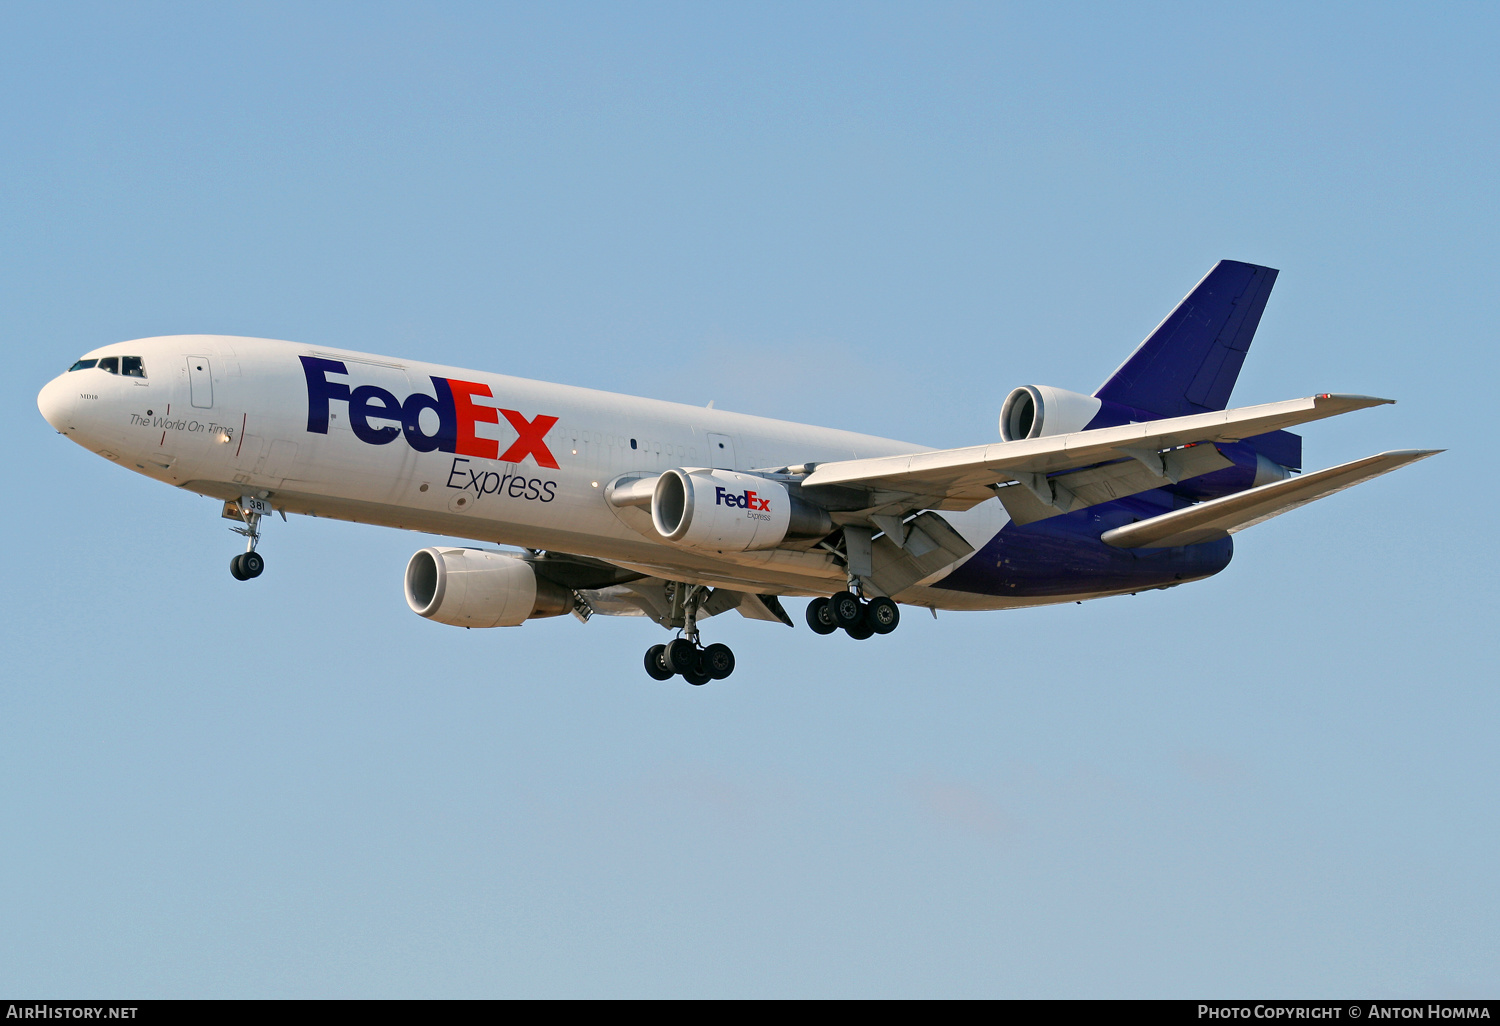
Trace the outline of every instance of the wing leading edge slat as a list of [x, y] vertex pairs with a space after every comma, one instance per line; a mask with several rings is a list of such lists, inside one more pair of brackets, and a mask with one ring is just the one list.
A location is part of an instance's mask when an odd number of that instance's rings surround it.
[[959, 509], [993, 495], [991, 485], [1020, 479], [1020, 474], [1045, 474], [1199, 442], [1229, 442], [1393, 401], [1357, 395], [1322, 394], [1306, 398], [1016, 441], [906, 455], [823, 463], [801, 483], [807, 488], [834, 485], [918, 496], [922, 505], [937, 507], [942, 499]]

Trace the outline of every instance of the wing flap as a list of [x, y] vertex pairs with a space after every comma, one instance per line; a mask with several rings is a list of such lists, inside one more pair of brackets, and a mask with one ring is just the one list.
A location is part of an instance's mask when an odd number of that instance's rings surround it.
[[1022, 480], [1017, 474], [1046, 474], [1199, 442], [1229, 442], [1393, 401], [1369, 396], [1322, 394], [1302, 399], [1035, 438], [956, 449], [819, 464], [803, 483], [805, 489], [828, 485], [864, 487], [920, 497], [931, 507], [939, 497], [974, 502], [988, 496], [986, 489], [1006, 480]]
[[1197, 544], [1222, 538], [1309, 503], [1438, 453], [1444, 450], [1400, 450], [1383, 453], [1298, 477], [1272, 483], [1104, 532], [1101, 539], [1109, 545], [1124, 548], [1155, 548]]
[[899, 548], [889, 534], [875, 540], [872, 547], [872, 571], [869, 581], [878, 593], [892, 596], [973, 553], [975, 548], [938, 515], [929, 511], [921, 514], [906, 524], [907, 536]]
[[1213, 445], [1193, 445], [1162, 454], [1139, 453], [1136, 458], [1066, 473], [1049, 478], [1034, 474], [1021, 482], [1024, 487], [1003, 487], [997, 492], [1013, 522], [1024, 524], [1110, 501], [1230, 467], [1233, 463], [1221, 455]]

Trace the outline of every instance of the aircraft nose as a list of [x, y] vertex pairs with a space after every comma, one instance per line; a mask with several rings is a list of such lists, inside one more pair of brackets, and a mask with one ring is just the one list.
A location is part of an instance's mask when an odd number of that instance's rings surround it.
[[75, 390], [68, 386], [62, 375], [46, 384], [38, 394], [37, 403], [42, 416], [58, 431], [65, 433], [73, 428]]

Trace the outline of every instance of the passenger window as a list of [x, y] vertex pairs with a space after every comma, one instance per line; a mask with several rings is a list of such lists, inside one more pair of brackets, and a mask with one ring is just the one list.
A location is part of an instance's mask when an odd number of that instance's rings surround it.
[[98, 368], [112, 374], [118, 374], [118, 357], [107, 357], [99, 360], [98, 364]]
[[68, 369], [74, 371], [92, 368], [98, 363], [97, 359], [80, 359]]
[[146, 378], [142, 358], [137, 356], [125, 356], [120, 358], [121, 375], [139, 378]]

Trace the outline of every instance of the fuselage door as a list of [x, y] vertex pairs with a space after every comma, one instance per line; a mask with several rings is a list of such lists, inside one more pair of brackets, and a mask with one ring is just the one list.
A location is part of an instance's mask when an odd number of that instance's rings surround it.
[[213, 404], [213, 391], [211, 365], [208, 356], [187, 356], [187, 363], [190, 386], [190, 399], [192, 407], [206, 409], [211, 408]]
[[732, 439], [728, 435], [708, 433], [707, 437], [710, 457], [710, 466], [715, 469], [736, 469], [734, 447]]

